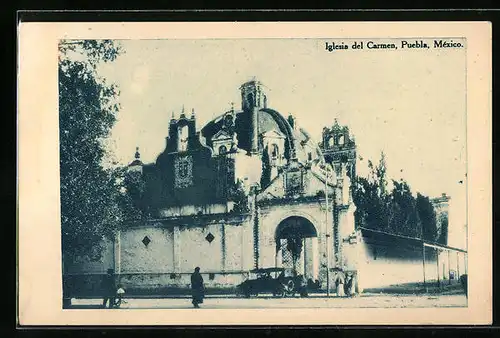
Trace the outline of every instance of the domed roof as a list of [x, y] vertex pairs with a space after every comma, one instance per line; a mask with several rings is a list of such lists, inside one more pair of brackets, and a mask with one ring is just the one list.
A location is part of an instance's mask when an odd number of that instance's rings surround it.
[[[274, 130], [281, 132], [286, 138], [286, 143], [285, 157], [290, 158], [292, 153], [301, 161], [307, 161], [312, 148], [312, 157], [315, 158], [321, 156], [321, 152], [317, 144], [311, 138], [309, 134], [302, 129], [298, 128], [293, 128], [287, 120], [278, 111], [268, 108], [261, 108], [258, 112], [258, 131], [259, 135], [266, 132]], [[232, 114], [235, 116], [233, 129], [237, 136], [238, 148], [249, 152], [251, 148], [251, 114], [243, 111], [228, 111], [209, 122], [202, 128], [201, 132], [202, 136], [206, 138], [207, 145], [212, 146], [211, 139], [216, 134], [223, 128], [227, 128], [224, 124], [225, 117]]]

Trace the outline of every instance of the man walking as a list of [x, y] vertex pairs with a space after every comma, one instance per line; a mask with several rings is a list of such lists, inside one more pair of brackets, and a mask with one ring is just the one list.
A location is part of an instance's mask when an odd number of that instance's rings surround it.
[[106, 274], [103, 278], [102, 282], [103, 300], [103, 308], [106, 308], [106, 304], [109, 300], [109, 308], [113, 308], [115, 301], [116, 292], [116, 288], [114, 270], [112, 269], [108, 269]]
[[199, 308], [199, 304], [203, 303], [204, 293], [204, 282], [202, 277], [200, 273], [200, 268], [196, 267], [193, 274], [191, 276], [192, 299], [192, 303], [194, 307], [195, 308]]

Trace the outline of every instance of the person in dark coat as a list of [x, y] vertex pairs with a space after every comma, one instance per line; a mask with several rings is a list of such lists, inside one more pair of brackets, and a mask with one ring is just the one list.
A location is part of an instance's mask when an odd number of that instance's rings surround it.
[[116, 287], [114, 271], [113, 269], [108, 269], [106, 274], [103, 278], [102, 282], [103, 300], [103, 308], [107, 307], [106, 306], [106, 304], [109, 300], [109, 308], [112, 308], [114, 306], [116, 293]]
[[192, 303], [195, 308], [199, 308], [199, 304], [203, 303], [204, 293], [204, 281], [201, 274], [200, 273], [200, 268], [196, 267], [194, 272], [191, 276], [192, 299]]
[[354, 292], [353, 293], [354, 279], [354, 274], [351, 272], [350, 272], [346, 274], [346, 275], [344, 287], [344, 294], [349, 297], [353, 296]]

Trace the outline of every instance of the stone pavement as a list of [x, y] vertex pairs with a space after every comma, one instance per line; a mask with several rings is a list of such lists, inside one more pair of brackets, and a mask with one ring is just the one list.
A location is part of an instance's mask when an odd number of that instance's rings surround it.
[[[454, 295], [394, 295], [362, 294], [364, 295], [351, 298], [337, 297], [333, 296], [328, 298], [324, 295], [312, 296], [305, 298], [296, 297], [292, 298], [276, 298], [263, 296], [248, 298], [214, 296], [205, 298], [205, 302], [201, 306], [202, 308], [219, 309], [231, 309], [236, 308], [241, 309], [274, 308], [401, 308], [408, 307], [412, 308], [425, 307], [467, 307], [467, 299], [464, 294]], [[178, 297], [174, 298], [134, 298], [126, 299], [120, 308], [125, 309], [188, 309], [192, 308], [189, 297]], [[71, 308], [80, 309], [88, 308], [93, 309], [99, 308], [102, 303], [102, 299], [73, 299]]]

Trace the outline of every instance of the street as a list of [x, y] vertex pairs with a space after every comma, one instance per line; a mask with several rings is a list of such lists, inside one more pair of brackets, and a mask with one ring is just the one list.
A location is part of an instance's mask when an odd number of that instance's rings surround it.
[[[224, 297], [220, 296], [216, 297], [207, 297], [201, 307], [211, 309], [246, 309], [269, 308], [399, 308], [408, 307], [412, 308], [425, 307], [467, 307], [467, 298], [463, 294], [455, 295], [391, 295], [363, 294], [365, 295], [352, 298], [348, 298], [317, 296], [313, 296], [306, 298], [277, 298], [261, 296], [254, 298]], [[179, 297], [177, 298], [135, 298], [127, 299], [121, 306], [122, 309], [185, 309], [192, 308], [191, 299], [187, 297]], [[73, 299], [71, 308], [80, 309], [88, 308], [93, 309], [99, 308], [102, 303], [102, 299]]]

